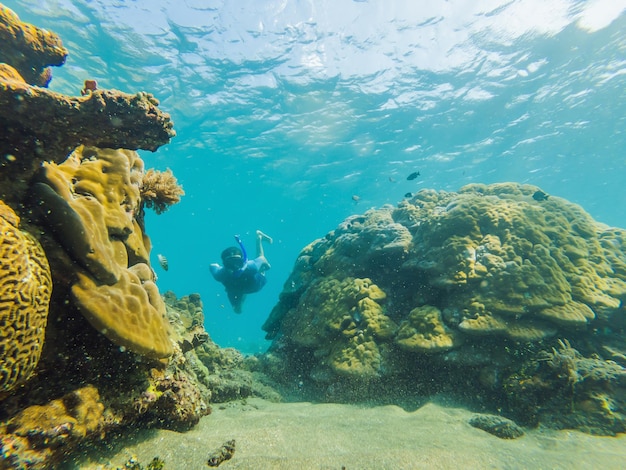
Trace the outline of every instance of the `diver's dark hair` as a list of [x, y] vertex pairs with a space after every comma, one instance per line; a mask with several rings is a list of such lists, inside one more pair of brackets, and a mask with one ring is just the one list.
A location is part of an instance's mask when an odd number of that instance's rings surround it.
[[228, 258], [234, 257], [238, 257], [242, 258], [243, 254], [239, 247], [227, 247], [221, 254], [221, 258], [224, 263]]

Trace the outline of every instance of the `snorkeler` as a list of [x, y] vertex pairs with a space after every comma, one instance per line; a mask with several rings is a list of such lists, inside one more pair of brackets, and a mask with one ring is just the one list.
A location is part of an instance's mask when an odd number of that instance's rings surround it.
[[210, 270], [214, 278], [224, 285], [230, 302], [235, 313], [241, 313], [246, 294], [257, 292], [266, 284], [265, 272], [271, 267], [264, 255], [263, 241], [273, 242], [272, 238], [257, 229], [256, 238], [257, 257], [252, 260], [248, 260], [245, 248], [239, 236], [235, 234], [235, 239], [240, 247], [227, 247], [221, 254], [223, 267], [216, 263], [210, 264]]

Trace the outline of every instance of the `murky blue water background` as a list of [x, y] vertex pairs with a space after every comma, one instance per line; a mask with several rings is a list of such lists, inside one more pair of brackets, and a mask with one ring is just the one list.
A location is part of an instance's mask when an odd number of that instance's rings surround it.
[[[178, 136], [155, 153], [141, 152], [148, 168], [172, 169], [187, 193], [181, 203], [160, 216], [149, 215], [146, 228], [153, 241], [153, 262], [159, 252], [169, 259], [170, 271], [158, 270], [160, 291], [173, 290], [178, 296], [199, 292], [204, 302], [207, 330], [218, 344], [256, 353], [267, 347], [261, 327], [275, 303], [301, 248], [338, 225], [347, 216], [389, 203], [396, 204], [405, 193], [427, 188], [455, 191], [465, 184], [513, 181], [538, 185], [545, 191], [580, 204], [599, 221], [626, 228], [626, 0], [459, 0], [419, 2], [411, 0], [271, 0], [99, 0], [3, 1], [24, 20], [57, 32], [71, 53], [65, 66], [54, 70], [51, 89], [76, 96], [86, 78], [96, 79], [101, 88], [152, 92], [174, 119]], [[242, 315], [233, 314], [221, 286], [210, 277], [208, 267], [239, 233], [252, 253], [257, 227], [275, 238], [265, 252], [272, 265], [265, 290], [248, 298]], [[422, 175], [411, 182], [405, 178], [416, 170]]]

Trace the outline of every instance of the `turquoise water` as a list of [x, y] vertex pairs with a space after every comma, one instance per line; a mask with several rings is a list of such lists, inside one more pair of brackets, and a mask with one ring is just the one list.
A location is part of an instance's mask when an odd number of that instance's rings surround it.
[[[3, 1], [24, 20], [57, 32], [71, 53], [65, 66], [54, 70], [50, 89], [77, 96], [86, 78], [97, 79], [100, 88], [113, 88], [132, 93], [143, 90], [153, 93], [173, 118], [178, 136], [155, 153], [140, 152], [149, 168], [172, 169], [187, 193], [182, 202], [160, 216], [149, 215], [146, 228], [153, 241], [153, 264], [158, 252], [169, 258], [169, 271], [158, 270], [160, 291], [172, 290], [180, 296], [198, 291], [203, 299], [207, 330], [217, 343], [251, 353], [267, 348], [261, 326], [276, 302], [300, 249], [337, 226], [345, 217], [385, 204], [396, 204], [405, 193], [427, 188], [455, 191], [465, 184], [510, 181], [539, 185], [544, 191], [580, 204], [598, 221], [626, 228], [626, 0], [567, 1], [553, 0], [348, 1], [178, 0], [95, 1], [91, 0]], [[248, 297], [242, 315], [233, 314], [221, 286], [212, 279], [207, 268], [238, 233], [253, 253], [255, 229], [261, 229], [275, 239], [265, 252], [272, 265], [264, 291]], [[409, 182], [406, 177], [417, 170], [421, 176]]]

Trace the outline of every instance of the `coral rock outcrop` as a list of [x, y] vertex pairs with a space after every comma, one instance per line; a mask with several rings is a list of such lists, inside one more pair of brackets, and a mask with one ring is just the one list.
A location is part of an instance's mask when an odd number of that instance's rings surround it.
[[104, 426], [104, 406], [101, 402], [97, 388], [87, 385], [45, 405], [34, 405], [22, 411], [6, 423], [0, 425], [0, 453], [2, 457], [0, 468], [53, 468], [66, 453], [74, 449], [83, 439], [97, 435]]
[[[606, 354], [602, 349], [611, 342], [619, 352], [626, 350], [624, 335], [626, 328], [626, 230], [608, 227], [594, 221], [582, 208], [556, 196], [537, 199], [532, 196], [539, 190], [536, 186], [506, 183], [489, 185], [471, 184], [456, 192], [425, 190], [397, 204], [350, 217], [333, 231], [303, 249], [273, 311], [263, 327], [274, 342], [267, 358], [272, 365], [283, 364], [275, 376], [288, 378], [290, 369], [312, 390], [322, 390], [321, 398], [338, 397], [337, 390], [354, 390], [349, 381], [368, 380], [375, 391], [424, 387], [426, 383], [435, 388], [455, 387], [455, 381], [474, 382], [477, 389], [467, 386], [469, 396], [485, 396], [500, 392], [503, 402], [509, 400], [503, 390], [503, 377], [519, 373], [525, 362], [565, 338], [587, 355]], [[384, 298], [360, 293], [355, 283], [360, 280], [386, 294]]]
[[64, 64], [68, 53], [61, 40], [55, 33], [39, 28], [27, 23], [22, 22], [14, 12], [0, 4], [0, 42], [2, 46], [0, 50], [0, 63], [12, 64], [19, 74], [29, 84], [45, 87], [50, 80], [51, 76], [48, 66], [59, 66]]

